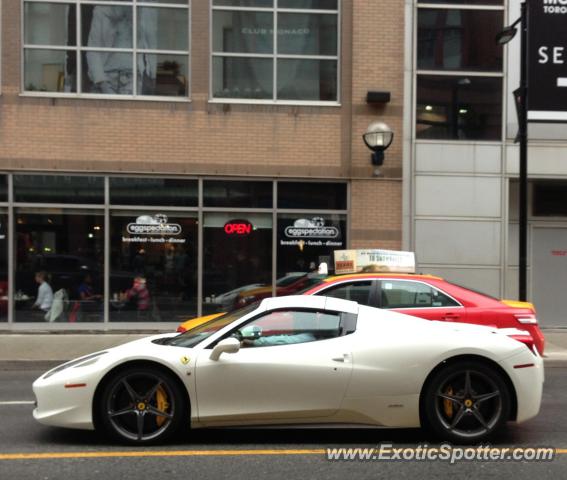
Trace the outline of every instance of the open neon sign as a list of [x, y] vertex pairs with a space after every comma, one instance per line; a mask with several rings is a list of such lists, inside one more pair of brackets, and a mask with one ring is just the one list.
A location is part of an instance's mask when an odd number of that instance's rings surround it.
[[252, 224], [246, 220], [231, 220], [224, 225], [224, 230], [227, 235], [232, 235], [243, 236], [248, 235], [252, 232], [253, 228]]

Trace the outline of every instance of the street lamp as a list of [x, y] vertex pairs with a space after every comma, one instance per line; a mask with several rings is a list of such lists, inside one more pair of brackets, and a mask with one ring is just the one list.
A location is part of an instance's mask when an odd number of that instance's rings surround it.
[[528, 178], [527, 174], [528, 156], [527, 152], [528, 140], [527, 101], [528, 93], [527, 70], [527, 31], [528, 27], [527, 6], [526, 2], [521, 3], [521, 17], [496, 35], [496, 44], [504, 45], [513, 39], [516, 33], [518, 24], [520, 25], [521, 37], [520, 87], [513, 92], [518, 116], [518, 134], [516, 140], [519, 144], [519, 245], [519, 300], [523, 301], [527, 300], [527, 236], [528, 230], [527, 220], [528, 200], [527, 196], [528, 188]]
[[380, 121], [372, 122], [368, 127], [367, 130], [363, 135], [363, 139], [367, 147], [372, 151], [371, 162], [374, 167], [374, 176], [378, 176], [381, 174], [379, 167], [383, 165], [384, 159], [384, 151], [393, 143], [394, 133], [390, 127], [385, 123]]

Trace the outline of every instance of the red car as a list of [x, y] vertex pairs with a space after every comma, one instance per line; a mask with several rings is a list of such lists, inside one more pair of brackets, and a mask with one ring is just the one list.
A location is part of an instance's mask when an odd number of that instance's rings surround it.
[[530, 303], [497, 299], [451, 283], [439, 277], [428, 275], [367, 273], [327, 277], [301, 292], [308, 295], [322, 295], [352, 300], [361, 304], [390, 309], [403, 313], [431, 320], [469, 323], [504, 328], [515, 328], [529, 332], [531, 339], [527, 336], [515, 336], [518, 340], [535, 346], [540, 354], [543, 354], [545, 339], [539, 327], [534, 306]]

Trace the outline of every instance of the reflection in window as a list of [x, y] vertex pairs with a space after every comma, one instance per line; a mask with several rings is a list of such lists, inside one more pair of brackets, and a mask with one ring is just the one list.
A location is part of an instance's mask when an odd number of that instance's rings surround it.
[[142, 177], [138, 178], [116, 177], [110, 177], [110, 203], [116, 205], [147, 205], [196, 207], [198, 204], [198, 186], [196, 180], [191, 180], [164, 178], [152, 178]]
[[273, 198], [273, 186], [272, 182], [236, 181], [224, 181], [208, 180], [204, 182], [203, 197], [204, 207], [211, 207], [267, 208], [272, 208]]
[[307, 182], [286, 182], [280, 181], [278, 184], [278, 208], [303, 209], [346, 210], [347, 206], [347, 183]]
[[417, 102], [416, 137], [426, 139], [497, 140], [501, 139], [502, 95], [502, 78], [496, 77], [492, 78], [472, 76], [467, 77], [418, 75], [417, 80]]
[[112, 211], [110, 221], [111, 268], [110, 277], [110, 322], [175, 322], [179, 323], [197, 315], [197, 214], [176, 212], [164, 212]]
[[[189, 57], [189, 17], [188, 2], [179, 0], [164, 2], [157, 2], [151, 6], [136, 7], [136, 2], [126, 1], [116, 4], [81, 4], [78, 24], [76, 10], [79, 3], [75, 0], [65, 4], [26, 0], [24, 7], [24, 90], [71, 93], [92, 93], [116, 95], [184, 96], [188, 94]], [[82, 32], [79, 46], [77, 42], [78, 32]], [[44, 49], [47, 45], [59, 48]]]
[[271, 278], [272, 274], [272, 214], [253, 214], [239, 215], [228, 213], [206, 213], [204, 217], [203, 246], [203, 314], [212, 313], [242, 306], [272, 296]]
[[104, 204], [104, 177], [88, 176], [46, 175], [13, 175], [14, 193], [14, 198], [16, 202], [35, 203], [59, 203], [82, 204]]
[[[273, 7], [273, 2], [235, 2], [215, 0], [213, 4], [213, 29], [212, 33], [213, 63], [212, 94], [214, 98], [314, 101], [336, 102], [338, 98], [338, 2], [327, 2], [309, 1], [278, 3], [278, 8], [290, 8], [303, 9], [305, 13], [282, 11], [253, 11], [253, 7]], [[276, 76], [276, 90], [274, 91], [274, 72]], [[250, 7], [244, 11], [234, 7], [245, 7]], [[320, 13], [321, 9], [329, 10], [330, 13]], [[277, 54], [274, 48], [277, 33]], [[233, 7], [229, 11], [222, 8], [228, 6]]]
[[503, 12], [447, 9], [419, 9], [418, 26], [417, 63], [419, 69], [470, 70], [501, 71], [503, 48], [494, 41], [495, 36], [503, 27]]
[[422, 283], [409, 281], [383, 280], [381, 283], [382, 288], [381, 297], [381, 308], [423, 308], [446, 307], [456, 307], [460, 306], [457, 302], [438, 290], [428, 285]]
[[102, 212], [54, 209], [17, 209], [15, 213], [16, 257], [15, 287], [14, 291], [15, 317], [16, 322], [103, 322], [104, 235], [104, 217]]

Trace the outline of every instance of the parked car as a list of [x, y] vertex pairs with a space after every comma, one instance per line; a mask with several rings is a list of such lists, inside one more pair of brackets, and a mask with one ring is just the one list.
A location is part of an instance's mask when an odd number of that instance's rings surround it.
[[[429, 275], [366, 273], [334, 276], [317, 279], [315, 284], [310, 285], [300, 293], [307, 295], [323, 295], [355, 301], [363, 305], [392, 310], [426, 319], [448, 322], [469, 323], [500, 328], [517, 328], [529, 333], [517, 338], [529, 345], [535, 346], [541, 355], [544, 351], [545, 338], [539, 327], [535, 309], [532, 303], [498, 299], [452, 283], [440, 277]], [[179, 326], [178, 331], [185, 331], [202, 323], [202, 319], [198, 318], [184, 322]]]
[[34, 382], [33, 389], [37, 401], [33, 416], [44, 425], [90, 430], [95, 429], [118, 441], [140, 445], [162, 442], [189, 428], [266, 425], [306, 425], [353, 424], [392, 428], [413, 428], [427, 425], [440, 439], [458, 443], [475, 444], [485, 440], [509, 421], [521, 423], [535, 416], [540, 409], [544, 376], [543, 359], [536, 353], [499, 330], [471, 325], [449, 325], [378, 309], [335, 298], [314, 296], [290, 296], [268, 299], [220, 317], [183, 334], [169, 333], [142, 339], [79, 358], [50, 370]]

